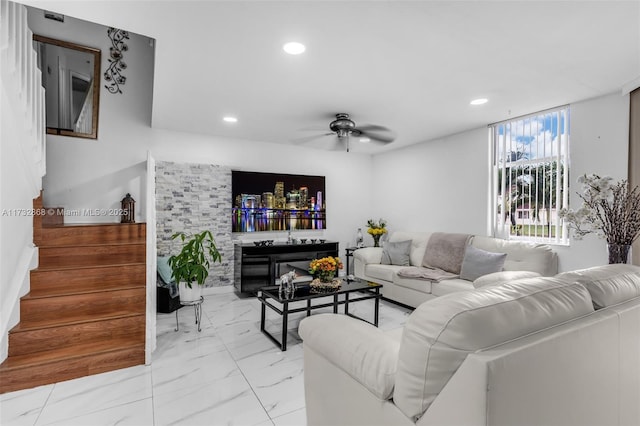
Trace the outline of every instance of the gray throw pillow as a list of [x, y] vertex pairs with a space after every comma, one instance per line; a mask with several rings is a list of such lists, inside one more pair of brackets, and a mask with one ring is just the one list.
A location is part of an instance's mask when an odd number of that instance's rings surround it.
[[506, 253], [497, 253], [485, 251], [469, 245], [466, 249], [461, 268], [460, 277], [462, 279], [473, 281], [481, 276], [492, 273], [502, 271], [506, 257]]
[[381, 264], [405, 266], [410, 266], [410, 249], [412, 241], [408, 239], [407, 241], [393, 242], [385, 242], [383, 245], [383, 249], [381, 261]]

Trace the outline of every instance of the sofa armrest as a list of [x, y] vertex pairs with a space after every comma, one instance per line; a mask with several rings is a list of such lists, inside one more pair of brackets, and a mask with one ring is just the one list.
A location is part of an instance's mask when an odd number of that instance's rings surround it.
[[[342, 370], [382, 400], [390, 399], [393, 393], [397, 361], [399, 349], [399, 341], [393, 338], [371, 324], [343, 315], [329, 314], [318, 314], [306, 318], [301, 321], [298, 331], [303, 340], [303, 347], [308, 347], [322, 356], [337, 368]], [[305, 369], [314, 367], [305, 365]]]
[[382, 247], [366, 247], [354, 251], [353, 255], [355, 261], [358, 261], [364, 264], [368, 264], [372, 263], [379, 264], [381, 263], [382, 255]]

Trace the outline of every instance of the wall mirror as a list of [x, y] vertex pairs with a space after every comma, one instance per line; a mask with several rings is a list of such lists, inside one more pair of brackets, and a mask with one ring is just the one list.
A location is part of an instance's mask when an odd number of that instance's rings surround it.
[[101, 51], [97, 49], [37, 35], [33, 35], [34, 45], [38, 54], [39, 63], [42, 74], [42, 83], [45, 89], [46, 105], [46, 126], [48, 134], [97, 139], [99, 107]]

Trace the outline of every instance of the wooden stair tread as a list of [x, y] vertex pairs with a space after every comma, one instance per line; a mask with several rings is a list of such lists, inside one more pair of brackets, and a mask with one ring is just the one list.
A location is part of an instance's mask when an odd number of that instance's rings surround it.
[[76, 295], [102, 293], [109, 293], [115, 291], [142, 288], [146, 287], [145, 283], [135, 284], [120, 284], [116, 286], [99, 287], [99, 283], [92, 285], [88, 285], [83, 288], [78, 288], [78, 287], [66, 289], [62, 288], [57, 288], [50, 291], [46, 289], [38, 290], [37, 294], [32, 294], [33, 291], [22, 297], [21, 300], [28, 300], [43, 299], [55, 297], [62, 297]]
[[76, 243], [56, 244], [52, 244], [42, 243], [37, 247], [49, 250], [58, 248], [62, 249], [77, 248], [88, 248], [110, 246], [121, 246], [142, 245], [146, 245], [146, 239], [136, 239], [138, 240], [126, 241], [119, 242], [117, 241], [113, 242], [95, 243]]
[[46, 271], [69, 270], [85, 269], [96, 268], [106, 268], [120, 266], [143, 265], [147, 264], [143, 261], [141, 262], [127, 262], [123, 263], [103, 264], [98, 264], [90, 265], [92, 264], [82, 265], [56, 266], [52, 266], [38, 267], [32, 271]]
[[107, 320], [144, 315], [144, 313], [132, 312], [123, 313], [119, 312], [118, 313], [96, 314], [87, 314], [67, 315], [54, 319], [20, 321], [10, 332], [25, 331], [29, 331], [37, 329], [58, 327], [61, 326], [77, 324]]
[[109, 223], [103, 223], [99, 224], [66, 224], [43, 227], [33, 229], [38, 231], [34, 236], [34, 243], [40, 247], [60, 247], [71, 246], [81, 244], [94, 244], [126, 242], [133, 242], [142, 243], [146, 241], [146, 224], [142, 223], [131, 224]]
[[39, 266], [43, 268], [56, 267], [71, 267], [80, 266], [109, 265], [127, 263], [141, 263], [146, 261], [146, 244], [141, 243], [137, 244], [111, 244], [83, 245], [47, 247], [40, 247], [39, 252]]
[[0, 372], [32, 367], [44, 364], [56, 362], [63, 360], [68, 360], [96, 355], [109, 352], [114, 352], [136, 348], [144, 348], [144, 343], [135, 342], [130, 338], [116, 338], [106, 342], [87, 343], [59, 349], [47, 350], [31, 354], [8, 357], [0, 366]]
[[114, 222], [106, 222], [102, 223], [98, 222], [87, 222], [85, 223], [67, 223], [59, 225], [46, 226], [46, 228], [62, 228], [85, 227], [89, 227], [110, 226], [134, 226], [145, 225], [147, 222], [126, 223]]

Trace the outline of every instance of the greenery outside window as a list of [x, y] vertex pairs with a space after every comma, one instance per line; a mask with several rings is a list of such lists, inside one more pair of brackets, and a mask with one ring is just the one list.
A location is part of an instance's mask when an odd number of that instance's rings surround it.
[[568, 208], [569, 140], [569, 106], [557, 108], [489, 125], [490, 136], [493, 149], [491, 169], [492, 187], [492, 200], [491, 207], [493, 234], [497, 237], [547, 243], [568, 244], [568, 232], [559, 216], [560, 209]]

